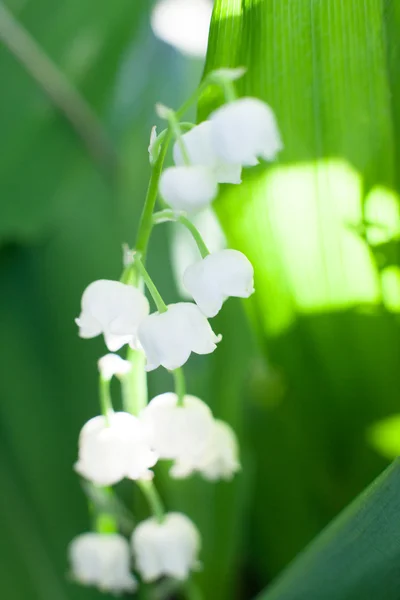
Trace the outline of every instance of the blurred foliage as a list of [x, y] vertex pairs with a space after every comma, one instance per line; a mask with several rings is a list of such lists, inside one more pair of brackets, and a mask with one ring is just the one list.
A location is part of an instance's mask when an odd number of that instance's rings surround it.
[[[400, 302], [397, 138], [399, 131], [399, 9], [394, 1], [281, 0], [216, 0], [206, 67], [247, 65], [249, 71], [239, 86], [240, 92], [267, 99], [278, 115], [286, 147], [278, 165], [246, 174], [244, 187], [224, 190], [216, 208], [230, 243], [248, 254], [255, 265], [257, 294], [247, 305], [257, 344], [249, 333], [239, 302], [230, 301], [212, 326], [225, 337], [213, 357], [192, 359], [187, 367], [190, 391], [209, 401], [217, 417], [227, 419], [239, 431], [244, 471], [231, 483], [209, 484], [197, 478], [172, 484], [163, 468], [157, 471], [168, 507], [187, 512], [203, 531], [203, 570], [197, 577], [207, 600], [251, 598], [317, 534], [387, 463], [369, 444], [370, 426], [398, 411], [400, 344], [398, 317]], [[52, 600], [101, 598], [101, 594], [69, 583], [67, 576], [66, 546], [73, 537], [91, 526], [86, 501], [73, 469], [81, 424], [98, 412], [96, 360], [105, 351], [101, 340], [79, 341], [74, 322], [83, 288], [95, 278], [120, 276], [121, 242], [132, 242], [149, 175], [147, 148], [156, 100], [177, 107], [199, 81], [201, 65], [183, 58], [154, 39], [149, 28], [150, 3], [145, 0], [106, 2], [69, 0], [57, 6], [47, 0], [9, 0], [6, 4], [20, 27], [85, 99], [95, 122], [102, 124], [108, 159], [99, 163], [47, 91], [32, 76], [33, 64], [21, 65], [7, 47], [0, 48], [0, 69], [3, 79], [0, 118], [3, 150], [0, 160], [0, 247], [1, 311], [0, 447], [1, 509], [0, 571], [4, 596], [9, 600]], [[148, 265], [168, 303], [177, 297], [168, 260], [168, 224], [154, 232]], [[150, 377], [151, 394], [173, 388], [169, 375], [158, 371]], [[212, 89], [199, 105], [201, 119], [221, 100]], [[129, 502], [133, 486], [122, 484], [120, 493]]]

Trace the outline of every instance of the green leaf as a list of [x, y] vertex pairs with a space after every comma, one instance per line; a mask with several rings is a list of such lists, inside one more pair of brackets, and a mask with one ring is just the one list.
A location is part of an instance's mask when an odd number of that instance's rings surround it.
[[[285, 147], [276, 163], [245, 171], [243, 186], [225, 186], [215, 206], [230, 245], [243, 251], [255, 265], [255, 294], [247, 304], [251, 321], [265, 353], [268, 371], [264, 387], [259, 390], [259, 401], [248, 407], [257, 479], [250, 509], [253, 519], [249, 534], [249, 556], [256, 581], [267, 583], [267, 577], [280, 571], [310, 540], [388, 464], [370, 448], [366, 434], [373, 423], [396, 412], [399, 383], [400, 335], [399, 323], [400, 281], [398, 242], [400, 233], [397, 141], [400, 133], [399, 43], [400, 12], [397, 2], [317, 0], [216, 0], [205, 72], [222, 67], [247, 66], [247, 74], [237, 83], [238, 94], [257, 96], [269, 103], [276, 113]], [[202, 97], [198, 111], [201, 121], [221, 102], [221, 93], [212, 87]], [[271, 389], [278, 380], [280, 395], [271, 401]]]
[[259, 596], [258, 600], [350, 600], [356, 599], [375, 600], [382, 598], [386, 600], [397, 600], [399, 596], [400, 582], [400, 572], [398, 567], [400, 559], [400, 506], [399, 502], [400, 488], [400, 460], [397, 460], [358, 498], [336, 519], [322, 533], [283, 573], [271, 588]]

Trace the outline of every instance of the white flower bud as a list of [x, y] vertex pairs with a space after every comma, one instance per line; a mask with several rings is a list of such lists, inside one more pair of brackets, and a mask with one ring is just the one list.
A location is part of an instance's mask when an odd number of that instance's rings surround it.
[[182, 210], [188, 212], [195, 212], [199, 210], [212, 202], [217, 195], [218, 191], [218, 184], [215, 176], [212, 170], [204, 166], [191, 165], [189, 166], [179, 166], [167, 168], [161, 175], [159, 187], [160, 193], [163, 199], [175, 210]]
[[136, 567], [145, 582], [152, 582], [162, 576], [168, 576], [182, 581], [188, 578], [191, 570], [199, 567], [197, 558], [200, 547], [200, 535], [196, 527], [189, 518], [180, 513], [167, 513], [162, 523], [158, 522], [156, 518], [150, 518], [140, 523], [132, 533], [132, 547], [135, 559]]
[[117, 281], [105, 280], [98, 280], [90, 284], [83, 293], [81, 304], [82, 311], [76, 322], [80, 328], [79, 335], [83, 338], [92, 338], [103, 333], [106, 345], [111, 352], [119, 350], [125, 343], [135, 344], [138, 325], [149, 312], [149, 304], [144, 294], [134, 287]]
[[130, 371], [132, 366], [130, 362], [127, 360], [122, 359], [119, 355], [110, 353], [106, 355], [99, 359], [98, 363], [98, 367], [101, 375], [103, 379], [107, 380], [111, 380], [113, 376], [121, 377], [125, 375]]
[[215, 151], [220, 158], [228, 163], [246, 166], [253, 166], [258, 164], [258, 157], [271, 162], [283, 147], [279, 131], [273, 111], [267, 104], [256, 98], [245, 97], [224, 105], [211, 114], [210, 118], [212, 125], [212, 139]]
[[213, 82], [216, 82], [220, 84], [224, 82], [224, 81], [231, 82], [235, 81], [241, 78], [246, 73], [247, 69], [244, 67], [237, 67], [235, 68], [223, 68], [217, 69], [211, 72], [207, 75], [207, 79]]
[[208, 354], [216, 350], [216, 345], [222, 338], [214, 333], [206, 318], [195, 304], [184, 302], [168, 305], [166, 312], [160, 313], [156, 312], [146, 317], [138, 328], [138, 338], [147, 358], [146, 371], [154, 370], [161, 365], [169, 370], [173, 370], [185, 364], [192, 352], [199, 354]]
[[158, 145], [156, 145], [157, 139], [157, 135], [156, 126], [153, 126], [151, 130], [150, 139], [148, 148], [149, 158], [150, 165], [154, 166], [155, 162], [156, 163], [159, 156], [161, 147]]
[[198, 398], [185, 394], [183, 406], [177, 404], [178, 399], [176, 393], [164, 393], [152, 399], [140, 414], [140, 418], [145, 424], [148, 430], [152, 432], [154, 448], [160, 459], [169, 459], [180, 460], [196, 465], [203, 461], [214, 430], [214, 422], [212, 414], [208, 406]]
[[79, 456], [75, 469], [78, 473], [95, 484], [101, 486], [114, 485], [125, 477], [134, 480], [152, 478], [153, 473], [148, 469], [156, 464], [158, 457], [150, 445], [150, 435], [144, 424], [137, 418], [125, 412], [117, 412], [109, 415], [109, 424], [104, 416], [98, 416], [91, 419], [82, 428], [79, 439]]
[[252, 265], [245, 255], [236, 250], [224, 249], [210, 254], [201, 260], [188, 267], [183, 274], [183, 284], [205, 316], [214, 317], [220, 310], [225, 300], [230, 296], [235, 297], [248, 298], [254, 291], [254, 271]]
[[128, 541], [119, 534], [86, 533], [76, 537], [69, 545], [69, 556], [73, 578], [82, 585], [98, 587], [102, 591], [117, 594], [134, 591], [138, 585], [130, 570], [130, 550]]
[[[218, 183], [222, 183], [241, 184], [241, 172], [242, 168], [241, 164], [234, 165], [224, 162], [216, 153], [213, 146], [211, 133], [212, 125], [211, 121], [205, 121], [198, 125], [182, 136], [182, 140], [185, 145], [191, 164], [196, 165], [200, 165], [210, 168], [213, 172]], [[173, 148], [173, 156], [176, 165], [181, 166], [185, 164], [179, 144], [176, 142]]]

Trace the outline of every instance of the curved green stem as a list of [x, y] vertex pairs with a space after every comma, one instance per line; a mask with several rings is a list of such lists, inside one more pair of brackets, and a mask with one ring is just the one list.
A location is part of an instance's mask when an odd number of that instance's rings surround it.
[[181, 367], [172, 371], [174, 378], [175, 388], [175, 392], [177, 396], [177, 406], [184, 406], [184, 399], [186, 392], [186, 385], [184, 373], [183, 369]]
[[229, 103], [235, 101], [237, 98], [237, 96], [233, 82], [229, 80], [225, 80], [222, 85], [226, 101]]
[[197, 100], [205, 88], [208, 87], [209, 83], [205, 78], [199, 85], [193, 93], [188, 99], [187, 101], [183, 103], [181, 107], [175, 112], [176, 117], [180, 120], [181, 118], [187, 111]]
[[193, 237], [197, 245], [201, 255], [203, 259], [210, 254], [210, 253], [199, 231], [189, 219], [185, 215], [180, 215], [177, 220], [177, 221], [185, 226], [189, 230]]
[[135, 266], [140, 274], [154, 301], [157, 307], [158, 312], [162, 313], [167, 311], [167, 307], [162, 298], [149, 274], [144, 265], [140, 257], [136, 255], [135, 260]]
[[153, 222], [155, 225], [170, 221], [180, 223], [186, 227], [190, 232], [197, 245], [202, 258], [204, 258], [210, 254], [210, 253], [200, 233], [193, 223], [186, 217], [184, 213], [176, 212], [170, 209], [167, 209], [153, 214]]
[[164, 507], [160, 496], [152, 480], [137, 480], [138, 485], [145, 496], [151, 510], [153, 514], [157, 519], [159, 523], [162, 523], [164, 519], [165, 513]]

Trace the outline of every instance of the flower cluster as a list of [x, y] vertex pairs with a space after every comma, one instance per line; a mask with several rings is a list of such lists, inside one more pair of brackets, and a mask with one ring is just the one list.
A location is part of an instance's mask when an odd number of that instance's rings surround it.
[[[119, 531], [118, 518], [104, 506], [98, 507], [99, 516], [106, 515], [112, 526], [105, 531], [98, 525], [93, 532], [80, 535], [73, 540], [69, 548], [72, 575], [77, 582], [116, 594], [134, 591], [138, 584], [132, 573], [132, 566], [144, 582], [154, 582], [164, 575], [183, 582], [197, 566], [201, 542], [197, 528], [187, 516], [174, 512], [165, 512], [154, 482], [153, 467], [160, 461], [170, 461], [169, 475], [177, 480], [196, 474], [209, 481], [230, 480], [240, 468], [238, 444], [235, 433], [227, 423], [215, 418], [210, 408], [203, 400], [187, 393], [182, 368], [192, 353], [207, 354], [214, 352], [222, 338], [212, 330], [209, 319], [215, 317], [229, 297], [248, 298], [254, 291], [254, 272], [250, 261], [238, 250], [226, 249], [211, 254], [188, 216], [211, 202], [217, 196], [220, 183], [241, 184], [242, 168], [257, 165], [259, 158], [268, 161], [274, 159], [282, 144], [273, 112], [266, 104], [255, 98], [232, 99], [232, 81], [243, 74], [242, 69], [215, 71], [210, 80], [221, 85], [230, 101], [211, 114], [208, 120], [182, 133], [178, 113], [159, 105], [157, 113], [168, 121], [168, 127], [158, 137], [153, 127], [149, 147], [150, 163], [154, 168], [140, 227], [136, 249], [125, 251], [123, 272], [120, 280], [100, 280], [92, 282], [83, 292], [80, 315], [76, 320], [81, 338], [92, 338], [102, 334], [109, 352], [98, 361], [101, 414], [90, 419], [80, 431], [78, 455], [75, 470], [92, 485], [109, 489], [123, 479], [134, 480], [148, 500], [153, 516], [139, 523], [131, 533], [130, 543]], [[166, 221], [176, 221], [187, 227], [198, 245], [200, 256], [183, 274], [183, 285], [194, 301], [166, 305], [144, 265], [145, 254], [152, 226]], [[174, 373], [175, 391], [161, 394], [147, 402], [145, 386], [135, 385], [145, 374], [161, 366]], [[121, 382], [123, 410], [114, 412], [111, 396], [111, 379], [116, 376]], [[175, 166], [161, 170], [168, 143], [175, 136], [173, 151]], [[154, 213], [157, 191], [169, 207]], [[144, 293], [145, 284], [156, 306], [154, 313]], [[124, 346], [128, 349], [127, 360], [114, 353]]]
[[160, 192], [165, 201], [174, 209], [195, 212], [210, 204], [218, 194], [218, 184], [241, 184], [242, 167], [257, 166], [260, 157], [266, 161], [272, 161], [283, 147], [274, 114], [270, 107], [258, 99], [246, 97], [229, 103], [212, 112], [209, 118], [186, 133], [175, 144], [173, 150], [175, 166], [165, 170], [160, 181]]

